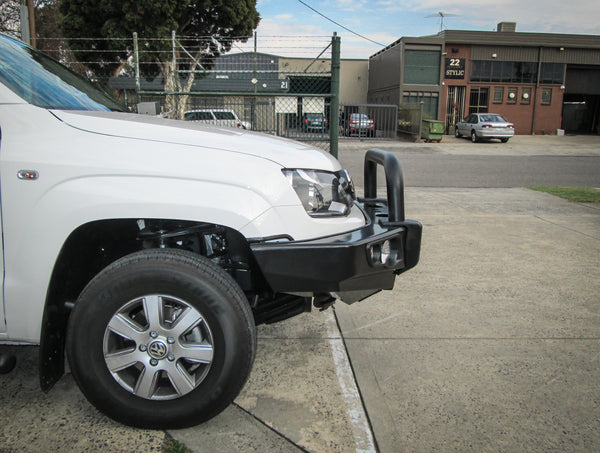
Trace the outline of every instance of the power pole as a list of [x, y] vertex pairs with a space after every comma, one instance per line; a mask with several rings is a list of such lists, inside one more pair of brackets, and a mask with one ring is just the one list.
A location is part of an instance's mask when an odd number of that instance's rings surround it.
[[339, 120], [340, 114], [339, 109], [340, 87], [340, 78], [341, 64], [340, 57], [341, 39], [335, 31], [332, 38], [332, 51], [331, 74], [331, 89], [330, 112], [329, 124], [330, 126], [330, 153], [336, 158], [338, 158], [339, 132]]
[[21, 20], [21, 39], [26, 43], [32, 46], [36, 48], [35, 22], [34, 15], [34, 9], [33, 0], [21, 0], [20, 16]]

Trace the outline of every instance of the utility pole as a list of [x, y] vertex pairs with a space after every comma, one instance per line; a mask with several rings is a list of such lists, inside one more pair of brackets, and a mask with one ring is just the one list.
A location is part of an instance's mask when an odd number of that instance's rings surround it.
[[330, 126], [330, 152], [336, 159], [338, 156], [339, 134], [339, 120], [340, 114], [339, 110], [340, 80], [340, 75], [341, 65], [340, 56], [341, 40], [335, 31], [332, 38], [332, 51], [331, 74], [331, 89], [330, 112], [329, 124]]
[[34, 10], [33, 0], [21, 0], [20, 16], [21, 22], [21, 39], [26, 43], [32, 46], [32, 47], [36, 47], [35, 27]]

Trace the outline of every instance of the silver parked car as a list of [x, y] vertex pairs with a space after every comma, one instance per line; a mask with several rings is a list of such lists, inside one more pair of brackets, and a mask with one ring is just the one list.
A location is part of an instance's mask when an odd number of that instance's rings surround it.
[[514, 124], [510, 123], [501, 115], [492, 113], [473, 113], [456, 125], [455, 133], [456, 137], [470, 136], [473, 143], [486, 139], [499, 139], [505, 144], [510, 138], [514, 136]]
[[344, 128], [344, 135], [349, 136], [354, 134], [365, 137], [375, 137], [375, 121], [366, 114], [360, 113], [352, 113], [349, 117], [348, 122]]

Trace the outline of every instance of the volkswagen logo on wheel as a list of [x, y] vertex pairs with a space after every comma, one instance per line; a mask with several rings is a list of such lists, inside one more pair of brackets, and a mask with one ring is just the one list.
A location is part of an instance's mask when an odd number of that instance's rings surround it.
[[158, 359], [162, 359], [166, 357], [168, 351], [165, 343], [159, 340], [151, 342], [148, 348], [148, 352], [151, 357]]

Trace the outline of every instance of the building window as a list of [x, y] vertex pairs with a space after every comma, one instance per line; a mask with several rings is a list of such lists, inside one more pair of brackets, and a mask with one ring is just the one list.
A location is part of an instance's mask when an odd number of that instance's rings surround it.
[[503, 103], [504, 97], [504, 87], [495, 87], [494, 89], [493, 102], [495, 104], [499, 104]]
[[521, 89], [521, 104], [530, 104], [531, 100], [531, 88], [527, 87], [525, 87]]
[[474, 113], [487, 113], [489, 104], [489, 88], [485, 87], [472, 87], [470, 91], [469, 114]]
[[564, 82], [565, 64], [559, 63], [542, 63], [541, 68], [540, 83], [545, 84], [563, 84]]
[[438, 93], [434, 92], [404, 92], [402, 99], [402, 104], [419, 104], [423, 101], [423, 113], [425, 119], [438, 119], [438, 101], [439, 97]]
[[[492, 74], [493, 78], [499, 78], [500, 82], [511, 83], [519, 82], [519, 78], [520, 64], [516, 62], [503, 62], [493, 62], [495, 67], [496, 65], [500, 73], [498, 77], [495, 70]], [[497, 69], [493, 67], [492, 70]]]
[[404, 56], [405, 60], [404, 65], [404, 84], [412, 84], [439, 85], [440, 73], [440, 60], [441, 56], [439, 51], [406, 50]]
[[471, 69], [470, 82], [489, 82], [492, 80], [491, 73], [491, 61], [473, 60], [470, 65]]
[[471, 63], [471, 73], [470, 78], [471, 82], [504, 83], [536, 83], [537, 79], [537, 63], [529, 62], [498, 61], [478, 60], [473, 60]]
[[542, 91], [541, 105], [549, 105], [551, 104], [552, 94], [552, 89], [550, 88], [543, 88]]
[[508, 88], [508, 92], [507, 101], [508, 104], [514, 104], [517, 102], [518, 92], [518, 88]]

